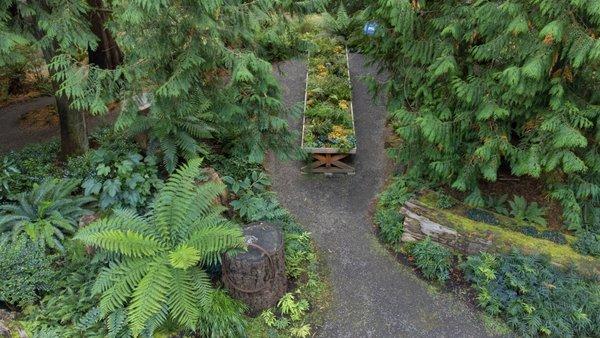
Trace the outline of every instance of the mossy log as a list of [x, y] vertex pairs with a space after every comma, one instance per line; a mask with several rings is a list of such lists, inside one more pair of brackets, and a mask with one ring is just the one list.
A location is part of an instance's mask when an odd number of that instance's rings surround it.
[[[450, 248], [466, 254], [473, 254], [481, 252], [506, 252], [512, 248], [516, 248], [527, 254], [540, 254], [547, 255], [554, 264], [565, 267], [572, 264], [582, 273], [589, 275], [600, 273], [600, 260], [592, 257], [579, 254], [568, 244], [563, 245], [544, 239], [532, 237], [519, 232], [509, 230], [522, 225], [517, 220], [501, 215], [493, 214], [499, 221], [499, 225], [492, 225], [472, 220], [465, 216], [466, 206], [460, 204], [450, 209], [441, 209], [436, 207], [434, 193], [426, 193], [405, 203], [401, 208], [401, 213], [405, 215], [403, 241], [414, 241], [423, 239], [429, 236], [433, 240]], [[575, 239], [571, 236], [566, 236], [569, 244]]]
[[233, 297], [246, 303], [249, 308], [249, 314], [255, 315], [268, 308], [275, 306], [287, 290], [287, 278], [285, 272], [285, 263], [283, 235], [279, 227], [263, 222], [247, 225], [244, 230], [248, 251], [240, 253], [233, 257], [223, 257], [223, 282]]

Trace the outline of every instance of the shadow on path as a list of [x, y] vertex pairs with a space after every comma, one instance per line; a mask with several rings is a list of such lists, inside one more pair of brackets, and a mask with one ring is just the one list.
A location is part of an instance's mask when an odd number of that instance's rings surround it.
[[[381, 246], [373, 233], [369, 213], [369, 206], [383, 185], [390, 167], [384, 148], [385, 106], [372, 101], [366, 87], [359, 79], [362, 75], [375, 74], [374, 69], [365, 67], [362, 56], [353, 54], [349, 57], [353, 87], [353, 100], [357, 138], [356, 175], [329, 178], [300, 174], [300, 162], [281, 162], [271, 159], [268, 168], [280, 200], [311, 232], [331, 272], [333, 288], [333, 303], [319, 335], [323, 337], [482, 337], [486, 335], [483, 325], [465, 304], [449, 295], [435, 293], [409, 269], [400, 264]], [[305, 63], [301, 61], [290, 61], [279, 65], [278, 77], [283, 88], [286, 104], [291, 105], [303, 101], [306, 71]], [[293, 126], [301, 130], [300, 121], [295, 121]]]
[[[23, 114], [54, 104], [54, 97], [48, 96], [44, 96], [21, 102], [16, 103], [0, 108], [0, 154], [13, 150], [17, 150], [29, 144], [41, 142], [45, 142], [60, 135], [60, 130], [58, 125], [39, 129], [29, 129], [20, 127], [20, 119]], [[116, 110], [104, 116], [86, 116], [86, 121], [88, 133], [99, 126], [110, 123], [116, 118], [117, 114]]]

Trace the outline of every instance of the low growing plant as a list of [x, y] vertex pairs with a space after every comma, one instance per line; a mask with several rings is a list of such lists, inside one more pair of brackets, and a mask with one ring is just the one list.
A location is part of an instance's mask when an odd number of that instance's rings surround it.
[[450, 251], [441, 245], [434, 242], [428, 237], [427, 238], [414, 244], [410, 249], [410, 254], [414, 259], [414, 263], [419, 269], [426, 279], [433, 280], [443, 283], [448, 280], [452, 262], [452, 255]]
[[573, 244], [573, 248], [578, 252], [582, 254], [591, 256], [600, 257], [600, 235], [589, 231], [586, 232], [584, 231], [578, 234], [577, 239]]
[[404, 217], [397, 209], [393, 208], [386, 209], [384, 208], [378, 208], [375, 213], [374, 218], [374, 223], [378, 226], [379, 230], [379, 236], [382, 241], [387, 244], [393, 245], [397, 245], [401, 242], [401, 238], [404, 230], [403, 225]]
[[491, 213], [481, 209], [473, 208], [475, 209], [471, 209], [467, 210], [466, 215], [469, 219], [479, 222], [488, 223], [486, 224], [495, 225], [499, 225], [500, 223], [496, 217]]
[[203, 269], [219, 263], [223, 254], [243, 248], [243, 237], [240, 228], [226, 219], [221, 214], [225, 208], [216, 204], [216, 197], [222, 193], [224, 185], [211, 182], [198, 185], [196, 179], [200, 172], [201, 160], [191, 160], [188, 164], [181, 167], [170, 177], [153, 202], [149, 214], [141, 216], [130, 210], [117, 210], [113, 216], [95, 222], [79, 231], [76, 238], [105, 252], [111, 253], [115, 259], [99, 274], [93, 290], [102, 294], [99, 308], [103, 317], [126, 308], [127, 322], [134, 336], [138, 336], [143, 332], [149, 335], [168, 320], [190, 330], [195, 330], [203, 312], [211, 310], [213, 289], [208, 274]]
[[252, 222], [262, 220], [275, 220], [285, 216], [288, 213], [282, 208], [272, 192], [267, 190], [271, 183], [269, 178], [263, 171], [253, 171], [242, 180], [237, 180], [231, 177], [224, 177], [223, 179], [227, 184], [230, 190], [237, 197], [229, 203], [245, 222]]
[[18, 236], [14, 239], [6, 233], [0, 236], [0, 270], [2, 275], [0, 285], [0, 302], [10, 305], [23, 308], [34, 303], [39, 300], [40, 296], [47, 291], [51, 290], [54, 282], [55, 272], [52, 267], [53, 257], [45, 255], [44, 248], [33, 242], [25, 236]]
[[490, 195], [485, 197], [484, 199], [485, 203], [485, 207], [498, 213], [504, 215], [508, 216], [510, 213], [506, 206], [508, 199], [508, 195], [504, 194], [502, 195], [497, 197]]
[[135, 153], [123, 154], [102, 149], [93, 152], [90, 156], [90, 165], [93, 170], [83, 183], [82, 187], [86, 196], [92, 196], [98, 199], [99, 207], [103, 210], [114, 208], [132, 208], [137, 209], [146, 205], [155, 191], [161, 187], [162, 183], [158, 176], [157, 160], [152, 156], [145, 156]]
[[598, 336], [600, 332], [600, 285], [596, 281], [588, 280], [576, 274], [574, 270], [563, 271], [551, 264], [547, 257], [537, 256], [527, 256], [515, 250], [508, 254], [496, 255], [485, 253], [469, 257], [461, 266], [467, 278], [477, 293], [477, 302], [489, 315], [502, 317], [520, 336], [535, 337], [542, 335], [566, 337], [579, 336]]
[[511, 207], [510, 214], [518, 220], [528, 221], [539, 225], [546, 226], [547, 222], [545, 218], [545, 209], [540, 207], [537, 202], [528, 203], [523, 196], [517, 196], [515, 195], [512, 201], [509, 201], [510, 209]]
[[43, 247], [47, 247], [64, 252], [63, 241], [67, 235], [75, 232], [79, 218], [91, 212], [85, 207], [94, 199], [89, 197], [77, 197], [72, 195], [79, 185], [80, 181], [73, 179], [49, 179], [39, 184], [35, 184], [31, 191], [21, 193], [16, 196], [16, 202], [7, 203], [0, 205], [0, 231], [12, 231], [14, 236], [25, 234], [32, 240]]

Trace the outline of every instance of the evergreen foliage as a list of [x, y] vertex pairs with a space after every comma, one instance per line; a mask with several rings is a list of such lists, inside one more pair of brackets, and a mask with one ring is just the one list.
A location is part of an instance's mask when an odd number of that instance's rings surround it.
[[550, 190], [550, 196], [563, 205], [565, 222], [570, 229], [580, 229], [597, 221], [600, 198], [600, 94], [600, 3], [596, 1], [541, 0], [467, 1], [399, 1], [379, 0], [366, 9], [362, 18], [377, 21], [380, 25], [374, 37], [365, 42], [365, 51], [390, 73], [390, 80], [382, 86], [390, 95], [390, 103], [395, 131], [404, 139], [397, 154], [400, 161], [410, 164], [408, 174], [435, 182], [447, 184], [458, 190], [470, 192], [466, 201], [477, 208], [484, 204], [478, 185], [479, 180], [496, 181], [501, 166], [506, 166], [514, 176], [528, 175], [542, 180]]
[[35, 184], [31, 191], [21, 193], [16, 196], [16, 201], [0, 205], [0, 231], [11, 231], [13, 236], [26, 235], [33, 241], [38, 243], [43, 247], [47, 247], [64, 252], [63, 241], [67, 235], [75, 232], [79, 219], [83, 216], [91, 212], [84, 207], [94, 199], [90, 197], [71, 196], [73, 192], [79, 185], [81, 181], [74, 179], [49, 179], [39, 184]]
[[79, 231], [75, 238], [115, 255], [115, 260], [99, 273], [93, 291], [102, 294], [99, 308], [103, 317], [124, 310], [133, 336], [138, 336], [143, 332], [150, 334], [169, 319], [181, 326], [192, 330], [196, 328], [202, 312], [210, 310], [213, 292], [209, 276], [203, 269], [220, 262], [221, 254], [244, 247], [240, 228], [222, 217], [223, 207], [217, 205], [215, 199], [224, 190], [222, 185], [210, 182], [199, 185], [195, 182], [200, 166], [201, 160], [192, 160], [174, 173], [159, 192], [148, 215], [141, 216], [132, 211], [116, 210], [114, 216], [100, 220]]

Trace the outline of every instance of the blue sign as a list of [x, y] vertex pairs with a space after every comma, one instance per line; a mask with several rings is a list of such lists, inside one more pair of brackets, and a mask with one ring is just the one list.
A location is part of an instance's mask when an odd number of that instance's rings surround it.
[[363, 30], [364, 34], [368, 36], [374, 36], [377, 29], [379, 25], [377, 22], [371, 21], [372, 22], [368, 22], [364, 25]]

